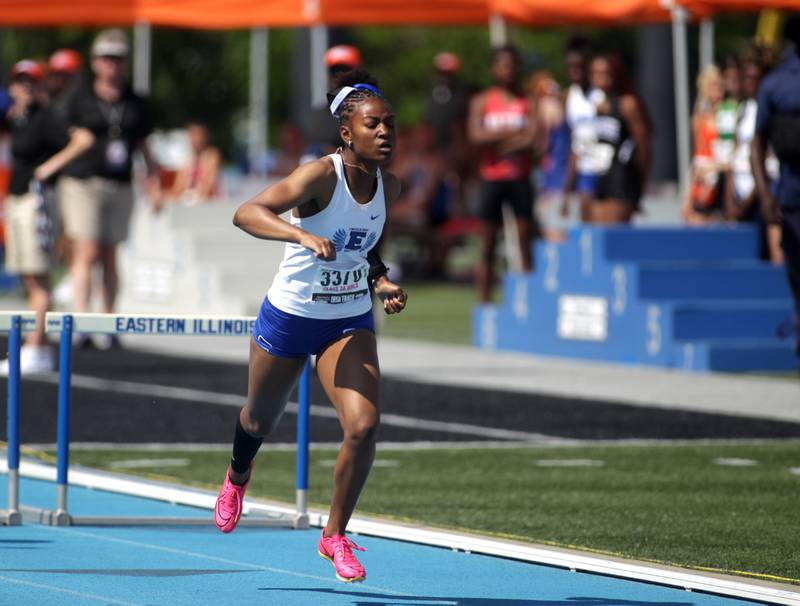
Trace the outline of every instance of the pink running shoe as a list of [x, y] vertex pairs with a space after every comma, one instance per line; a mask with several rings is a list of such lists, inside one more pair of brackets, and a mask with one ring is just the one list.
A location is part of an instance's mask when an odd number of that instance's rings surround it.
[[237, 524], [241, 516], [243, 507], [243, 499], [252, 475], [253, 464], [251, 462], [248, 478], [244, 485], [238, 485], [231, 482], [228, 471], [218, 496], [215, 507], [214, 514], [215, 523], [219, 530], [225, 533], [229, 533], [233, 531]]
[[344, 535], [335, 534], [330, 537], [324, 537], [324, 529], [318, 544], [318, 552], [321, 557], [331, 562], [335, 568], [337, 580], [348, 583], [364, 581], [366, 576], [365, 570], [353, 554], [352, 549], [365, 552], [365, 549], [358, 546]]

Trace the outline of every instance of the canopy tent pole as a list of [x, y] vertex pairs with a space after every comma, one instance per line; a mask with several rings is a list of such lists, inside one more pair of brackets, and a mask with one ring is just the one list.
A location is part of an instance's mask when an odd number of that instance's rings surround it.
[[489, 16], [489, 27], [490, 45], [494, 48], [500, 47], [508, 44], [508, 30], [507, 25], [501, 14], [494, 13]]
[[311, 52], [310, 57], [311, 64], [310, 69], [311, 77], [311, 101], [312, 107], [316, 107], [325, 105], [327, 92], [329, 83], [326, 66], [324, 64], [325, 55], [328, 45], [328, 31], [326, 26], [320, 25], [311, 28], [310, 37]]
[[251, 174], [259, 164], [267, 147], [268, 111], [268, 30], [264, 27], [252, 28], [250, 34], [249, 117], [248, 148], [248, 157]]
[[690, 159], [690, 127], [688, 58], [687, 47], [687, 11], [682, 7], [674, 5], [671, 11], [672, 17], [672, 38], [673, 46], [674, 82], [676, 117], [678, 163], [679, 195], [683, 195], [688, 186]]
[[706, 18], [700, 21], [699, 34], [699, 64], [701, 69], [714, 63], [715, 24], [712, 18]]
[[145, 22], [139, 22], [134, 27], [133, 81], [133, 88], [136, 93], [142, 96], [149, 96], [151, 88], [151, 60], [152, 30], [150, 24]]

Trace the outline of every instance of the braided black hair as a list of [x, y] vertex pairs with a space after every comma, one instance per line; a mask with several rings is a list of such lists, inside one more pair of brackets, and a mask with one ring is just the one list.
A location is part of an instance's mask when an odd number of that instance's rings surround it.
[[[334, 78], [334, 86], [332, 90], [327, 93], [328, 104], [331, 103], [340, 89], [346, 86], [352, 86], [356, 84], [367, 84], [377, 88], [379, 87], [377, 79], [372, 76], [368, 71], [361, 69], [355, 69], [337, 74]], [[369, 98], [382, 98], [380, 95], [366, 88], [361, 89], [357, 89], [350, 93], [338, 107], [335, 116], [341, 124], [348, 123], [350, 120], [357, 104]]]

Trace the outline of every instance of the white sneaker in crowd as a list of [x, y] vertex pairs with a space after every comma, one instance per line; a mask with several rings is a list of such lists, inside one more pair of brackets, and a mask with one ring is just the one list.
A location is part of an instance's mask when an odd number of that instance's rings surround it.
[[108, 351], [114, 349], [118, 349], [121, 347], [119, 339], [116, 335], [100, 334], [92, 336], [94, 347], [101, 351]]
[[[49, 372], [55, 370], [55, 361], [53, 352], [50, 346], [42, 346], [22, 345], [20, 353], [20, 371], [22, 375]], [[9, 368], [9, 362], [6, 358], [5, 360], [0, 361], [0, 376], [8, 376]]]

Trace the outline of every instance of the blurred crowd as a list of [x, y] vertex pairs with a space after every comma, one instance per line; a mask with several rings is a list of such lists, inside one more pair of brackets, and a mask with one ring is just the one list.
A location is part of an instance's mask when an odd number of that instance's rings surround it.
[[[682, 217], [686, 223], [704, 225], [723, 221], [757, 223], [764, 229], [764, 255], [776, 263], [783, 262], [783, 253], [780, 247], [780, 226], [774, 223], [769, 225], [764, 221], [762, 206], [751, 163], [751, 145], [755, 134], [758, 109], [757, 95], [761, 81], [775, 65], [776, 57], [772, 49], [754, 46], [738, 56], [730, 55], [719, 65], [710, 65], [702, 69], [698, 75], [696, 97], [692, 118], [693, 152], [689, 185], [682, 202]], [[766, 172], [773, 183], [777, 183], [779, 174], [779, 161], [770, 148], [765, 159]]]
[[[494, 49], [487, 64], [492, 85], [482, 91], [463, 78], [461, 58], [450, 52], [437, 53], [430, 68], [430, 87], [419, 124], [398, 128], [398, 146], [390, 167], [403, 184], [402, 196], [390, 209], [387, 229], [391, 234], [411, 239], [415, 260], [403, 269], [417, 277], [435, 278], [446, 275], [448, 252], [470, 235], [479, 240], [479, 259], [474, 269], [480, 300], [489, 301], [494, 280], [495, 252], [503, 229], [509, 258], [518, 271], [532, 270], [531, 242], [537, 236], [558, 237], [558, 215], [567, 216], [574, 198], [582, 221], [596, 223], [629, 222], [638, 208], [650, 166], [651, 123], [643, 101], [632, 88], [622, 60], [615, 54], [596, 53], [587, 39], [574, 38], [565, 49], [568, 83], [563, 87], [549, 71], [523, 72], [519, 51], [511, 45]], [[281, 135], [293, 143], [273, 163], [275, 174], [286, 174], [300, 161], [334, 152], [340, 144], [337, 127], [325, 106], [314, 109], [307, 134], [288, 124]], [[325, 58], [331, 79], [340, 71], [361, 67], [362, 58], [357, 48], [343, 45], [330, 48]]]
[[[525, 74], [518, 50], [511, 45], [493, 49], [487, 63], [491, 84], [482, 90], [464, 79], [461, 59], [452, 52], [439, 52], [430, 65], [430, 84], [420, 123], [398, 129], [396, 151], [390, 167], [402, 183], [402, 196], [390, 209], [386, 231], [409, 243], [415, 261], [404, 269], [414, 277], [433, 278], [448, 275], [448, 254], [469, 237], [478, 242], [478, 258], [472, 270], [481, 302], [492, 300], [497, 247], [503, 240], [511, 269], [532, 271], [532, 240], [563, 237], [564, 217], [595, 224], [628, 224], [639, 210], [650, 172], [653, 125], [646, 106], [631, 84], [624, 61], [615, 53], [599, 52], [586, 38], [572, 38], [564, 49], [565, 82], [544, 69]], [[133, 203], [132, 182], [139, 174], [141, 189], [155, 212], [170, 203], [198, 204], [219, 198], [223, 157], [202, 121], [193, 121], [156, 154], [152, 154], [153, 126], [147, 101], [134, 93], [126, 80], [130, 47], [124, 30], [100, 31], [89, 53], [87, 70], [82, 55], [71, 49], [56, 50], [45, 63], [23, 58], [10, 69], [7, 91], [0, 88], [0, 130], [9, 142], [11, 171], [0, 167], [0, 190], [8, 191], [4, 202], [6, 271], [22, 276], [31, 308], [42, 314], [50, 307], [50, 275], [56, 259], [69, 267], [75, 311], [88, 311], [95, 273], [103, 311], [113, 312], [117, 291], [116, 246], [127, 237]], [[753, 162], [753, 141], [758, 142], [759, 85], [776, 63], [773, 52], [756, 47], [699, 73], [692, 125], [693, 154], [690, 184], [682, 199], [682, 218], [691, 225], [724, 221], [760, 223], [764, 233], [764, 256], [779, 264], [785, 258], [785, 241], [770, 184], [780, 183], [779, 159], [765, 139], [759, 162]], [[307, 126], [285, 123], [279, 132], [279, 144], [263, 167], [268, 177], [283, 177], [305, 162], [336, 151], [340, 144], [338, 127], [325, 104], [312, 108]], [[27, 336], [22, 362], [24, 370], [52, 369], [53, 361], [42, 331]], [[339, 44], [324, 55], [329, 77], [363, 66], [358, 48]], [[115, 347], [115, 341], [78, 336], [84, 346]]]

